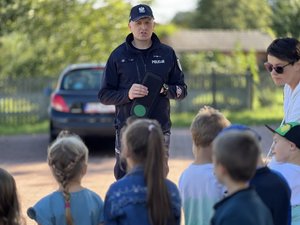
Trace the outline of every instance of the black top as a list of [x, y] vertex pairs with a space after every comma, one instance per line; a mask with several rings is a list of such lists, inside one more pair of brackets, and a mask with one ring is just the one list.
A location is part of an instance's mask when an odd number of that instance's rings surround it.
[[275, 171], [270, 169], [267, 167], [262, 167], [257, 170], [254, 176], [250, 182], [251, 185], [255, 187], [256, 191], [262, 200], [270, 210], [274, 221], [274, 225], [291, 225], [291, 204], [290, 206], [291, 191], [284, 177], [280, 174]]

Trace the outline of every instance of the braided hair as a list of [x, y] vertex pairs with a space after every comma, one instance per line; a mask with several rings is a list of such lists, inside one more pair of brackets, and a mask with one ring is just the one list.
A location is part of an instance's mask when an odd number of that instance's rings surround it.
[[70, 206], [70, 197], [69, 186], [70, 182], [79, 178], [88, 159], [88, 149], [79, 136], [64, 131], [59, 134], [57, 139], [49, 146], [48, 151], [48, 155], [47, 160], [51, 170], [56, 180], [61, 186], [64, 199], [65, 203], [65, 209], [66, 221], [67, 225], [74, 225], [73, 220], [71, 215]]

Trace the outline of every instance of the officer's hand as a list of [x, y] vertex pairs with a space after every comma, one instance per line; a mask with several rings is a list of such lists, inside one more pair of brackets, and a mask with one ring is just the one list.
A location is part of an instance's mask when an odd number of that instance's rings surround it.
[[129, 99], [132, 100], [135, 98], [140, 98], [145, 96], [148, 95], [148, 88], [146, 86], [139, 84], [134, 83], [129, 90], [128, 95]]

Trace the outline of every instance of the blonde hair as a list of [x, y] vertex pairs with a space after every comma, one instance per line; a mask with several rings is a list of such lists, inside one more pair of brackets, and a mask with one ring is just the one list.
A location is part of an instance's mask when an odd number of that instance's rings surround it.
[[88, 159], [88, 149], [79, 136], [66, 133], [61, 133], [56, 140], [52, 143], [48, 149], [48, 155], [47, 160], [53, 174], [58, 183], [62, 186], [63, 190], [63, 195], [65, 202], [65, 207], [66, 219], [67, 225], [72, 225], [73, 222], [70, 210], [70, 202], [69, 183], [80, 176], [82, 172], [84, 167], [87, 163]]
[[210, 145], [215, 138], [223, 129], [231, 124], [229, 120], [220, 112], [212, 107], [208, 106], [204, 106], [204, 107], [200, 109], [198, 113], [194, 118], [191, 124], [190, 129], [192, 136], [193, 141], [196, 146], [199, 147], [206, 147]]
[[165, 225], [171, 217], [171, 208], [168, 190], [165, 181], [165, 159], [166, 149], [164, 143], [164, 138], [162, 130], [157, 121], [148, 119], [138, 119], [129, 124], [126, 128], [123, 134], [123, 142], [127, 149], [127, 151], [130, 151], [133, 159], [144, 165], [144, 175], [147, 187], [147, 205], [151, 223], [157, 225]]

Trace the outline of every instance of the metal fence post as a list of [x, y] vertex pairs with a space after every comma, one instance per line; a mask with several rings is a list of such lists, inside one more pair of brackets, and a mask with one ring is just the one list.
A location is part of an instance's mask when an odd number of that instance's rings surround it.
[[253, 107], [253, 93], [254, 95], [253, 90], [254, 90], [253, 85], [253, 75], [249, 69], [247, 69], [246, 74], [246, 85], [247, 97], [247, 101], [246, 106], [248, 109], [252, 109]]
[[211, 83], [212, 99], [212, 106], [215, 108], [217, 108], [216, 94], [217, 90], [216, 78], [216, 74], [213, 68], [211, 75]]

